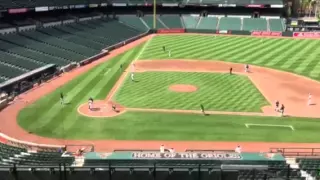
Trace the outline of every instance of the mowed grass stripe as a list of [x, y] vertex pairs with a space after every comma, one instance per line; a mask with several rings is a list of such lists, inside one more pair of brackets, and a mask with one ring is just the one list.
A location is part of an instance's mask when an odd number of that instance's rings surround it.
[[[261, 107], [268, 104], [260, 93], [246, 76], [242, 76], [219, 73], [207, 73], [185, 72], [146, 72], [142, 73], [136, 73], [136, 77], [139, 82], [137, 83], [132, 82], [128, 76], [115, 95], [114, 100], [127, 107], [140, 108], [174, 109], [183, 109], [198, 110], [201, 103], [209, 110], [236, 111], [257, 112], [261, 112]], [[173, 84], [191, 84], [199, 88], [196, 92], [188, 93], [180, 93], [169, 91], [169, 86]]]
[[[109, 73], [110, 76], [106, 77], [101, 77], [100, 74], [97, 75], [96, 80], [97, 81], [96, 85], [90, 87], [92, 88], [88, 90], [87, 93], [90, 96], [83, 96], [81, 99], [80, 97], [78, 102], [82, 103], [86, 103], [87, 102], [89, 97], [92, 97], [96, 99], [102, 88], [106, 86], [109, 82], [109, 81], [115, 74], [119, 73], [120, 68], [119, 68], [122, 63], [130, 61], [130, 58], [136, 54], [137, 54], [137, 50], [135, 51], [133, 50], [126, 53], [119, 59], [113, 68]], [[73, 127], [75, 123], [81, 123], [83, 122], [79, 122], [77, 118], [72, 121], [65, 122], [59, 126], [55, 128], [55, 131], [59, 131], [63, 130], [68, 131]], [[74, 112], [71, 112], [67, 111], [70, 113], [63, 115], [66, 119], [72, 118]], [[50, 127], [51, 126], [50, 124], [46, 127]]]
[[[312, 41], [319, 42], [315, 40], [279, 39], [271, 39], [265, 38], [262, 40], [258, 38], [238, 37], [231, 37], [235, 40], [223, 43], [222, 39], [227, 37], [212, 38], [209, 36], [192, 36], [192, 41], [196, 37], [200, 37], [190, 44], [186, 40], [191, 37], [186, 35], [185, 40], [180, 37], [175, 39], [175, 36], [159, 36], [162, 38], [155, 37], [152, 44], [155, 45], [166, 42], [166, 37], [174, 44], [167, 45], [178, 50], [177, 52], [172, 52], [172, 56], [171, 59], [181, 58], [190, 59], [218, 60], [235, 62], [240, 63], [246, 63], [275, 68], [292, 72], [297, 72], [303, 75], [309, 75], [313, 74], [312, 77], [318, 77], [320, 75], [317, 71], [310, 68], [311, 67], [318, 67], [319, 62], [314, 61], [310, 59], [306, 61], [306, 57], [312, 52], [320, 51], [320, 47], [316, 44], [310, 49], [304, 49], [305, 43], [312, 43]], [[160, 52], [155, 54], [149, 54], [147, 50], [143, 55], [141, 59], [148, 57], [149, 60], [153, 56], [157, 59], [168, 59], [168, 54]], [[293, 59], [297, 62], [290, 60], [297, 53], [301, 54], [301, 59]], [[217, 47], [217, 43], [222, 43], [221, 47]], [[298, 67], [299, 67], [297, 71], [293, 70]], [[189, 47], [182, 48], [187, 45]], [[317, 56], [309, 56], [313, 58]], [[304, 62], [307, 64], [300, 64]], [[307, 71], [311, 71], [308, 74]], [[268, 53], [267, 49], [270, 50]]]
[[[257, 52], [258, 53], [250, 52], [252, 53], [245, 58], [248, 60], [253, 62], [253, 64], [263, 64], [263, 59], [259, 58], [262, 56], [266, 54], [271, 53], [278, 49], [279, 47], [283, 45], [284, 42], [276, 39], [271, 39], [267, 41], [262, 42], [265, 44], [263, 45], [268, 47], [264, 47]], [[233, 59], [233, 60], [237, 61], [234, 59]]]
[[[61, 105], [59, 99], [60, 96], [58, 94], [56, 98], [53, 102], [49, 103], [51, 104], [47, 110], [42, 113], [39, 114], [37, 119], [31, 124], [30, 125], [29, 129], [34, 130], [40, 129], [43, 130], [48, 130], [44, 127], [46, 126], [51, 122], [49, 121], [53, 121], [55, 116], [62, 113], [66, 108], [64, 107], [68, 105]], [[86, 89], [82, 87], [85, 87], [89, 85], [89, 84], [93, 82], [96, 75], [102, 72], [104, 68], [105, 65], [99, 67], [94, 71], [87, 76], [70, 90], [71, 91], [63, 92], [66, 97], [65, 97], [67, 102], [75, 103], [77, 95], [81, 92], [86, 93]], [[53, 127], [48, 127], [51, 128]]]
[[[287, 68], [291, 66], [291, 62], [292, 61], [287, 59], [289, 59], [301, 49], [303, 49], [305, 46], [307, 42], [305, 41], [300, 41], [299, 43], [294, 45], [295, 46], [288, 46], [290, 47], [285, 49], [280, 53], [282, 54], [279, 54], [277, 59], [278, 59], [277, 63], [271, 64], [272, 63], [268, 63], [270, 66], [275, 65], [273, 66], [277, 66], [281, 68]], [[290, 63], [288, 63], [289, 61]]]
[[314, 49], [312, 48], [315, 46], [320, 46], [320, 42], [314, 41], [311, 43], [306, 47], [305, 51], [307, 56], [305, 61], [302, 63], [300, 63], [305, 65], [302, 67], [299, 66], [294, 69], [294, 72], [299, 72], [297, 73], [305, 74], [309, 76], [309, 73], [313, 70], [315, 66], [319, 61], [318, 57], [319, 53], [320, 52], [314, 52], [313, 54]]

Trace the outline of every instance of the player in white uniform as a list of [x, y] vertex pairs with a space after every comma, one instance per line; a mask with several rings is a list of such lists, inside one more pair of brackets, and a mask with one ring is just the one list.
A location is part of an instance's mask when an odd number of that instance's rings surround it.
[[169, 57], [171, 57], [171, 50], [169, 50], [168, 53]]
[[132, 81], [134, 81], [134, 73], [132, 71], [130, 76]]
[[308, 98], [308, 105], [311, 105], [312, 103], [312, 97], [311, 93], [309, 93]]

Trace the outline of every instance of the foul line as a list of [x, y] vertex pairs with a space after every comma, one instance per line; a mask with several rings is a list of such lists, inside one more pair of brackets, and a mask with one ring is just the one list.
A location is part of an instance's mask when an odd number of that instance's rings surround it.
[[129, 65], [125, 71], [120, 77], [116, 83], [111, 90], [110, 94], [108, 94], [107, 99], [107, 101], [110, 101], [124, 81], [125, 77], [127, 76], [132, 65], [135, 61], [137, 61], [145, 50], [146, 48], [150, 43], [153, 38], [153, 37], [145, 43], [142, 48]]
[[291, 125], [283, 125], [269, 124], [255, 124], [245, 123], [246, 128], [250, 128], [250, 126], [259, 126], [274, 127], [281, 127], [290, 128], [293, 132], [295, 130], [293, 126]]

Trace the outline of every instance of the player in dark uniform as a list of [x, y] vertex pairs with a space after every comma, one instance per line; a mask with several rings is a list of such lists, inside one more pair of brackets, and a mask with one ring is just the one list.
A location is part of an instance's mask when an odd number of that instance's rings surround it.
[[232, 75], [233, 68], [231, 66], [229, 70], [230, 75]]
[[285, 108], [283, 104], [282, 104], [280, 109], [281, 115], [282, 116], [283, 116]]
[[114, 103], [112, 106], [112, 110], [116, 112], [116, 105]]
[[275, 111], [279, 111], [279, 101], [276, 101], [275, 105], [276, 107], [275, 106]]
[[124, 65], [120, 64], [120, 70], [123, 71], [123, 66]]
[[60, 102], [63, 106], [64, 102], [64, 96], [62, 92], [60, 94]]
[[201, 103], [200, 105], [200, 108], [202, 113], [205, 114], [204, 107]]
[[166, 49], [164, 45], [162, 48], [165, 53]]

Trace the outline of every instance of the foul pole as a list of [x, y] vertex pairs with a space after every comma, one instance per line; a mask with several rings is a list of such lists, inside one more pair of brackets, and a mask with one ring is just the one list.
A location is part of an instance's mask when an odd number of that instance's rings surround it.
[[153, 29], [156, 29], [156, 0], [153, 0]]

